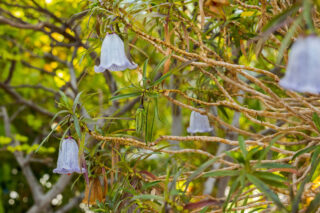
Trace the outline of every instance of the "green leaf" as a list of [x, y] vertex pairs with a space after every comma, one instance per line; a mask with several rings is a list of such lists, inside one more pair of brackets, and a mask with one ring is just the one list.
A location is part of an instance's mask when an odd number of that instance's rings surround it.
[[67, 110], [60, 110], [62, 111], [58, 111], [53, 117], [50, 122], [50, 123], [54, 123], [53, 122], [60, 114], [69, 113], [69, 111]]
[[159, 105], [158, 102], [159, 97], [155, 97], [157, 98], [154, 98], [155, 104], [155, 108], [156, 116], [159, 121], [162, 121], [160, 117], [159, 109]]
[[148, 60], [150, 59], [148, 59], [144, 62], [143, 69], [143, 80], [142, 78], [143, 82], [143, 87], [146, 88], [147, 86], [146, 81], [147, 83], [147, 68]]
[[140, 107], [136, 110], [136, 131], [139, 136], [141, 136], [143, 133], [145, 129], [146, 123], [146, 112], [144, 108]]
[[275, 168], [295, 168], [295, 167], [289, 164], [279, 163], [261, 163], [256, 165], [253, 167], [258, 168], [268, 168], [266, 169]]
[[154, 182], [149, 182], [142, 185], [141, 190], [145, 190], [151, 187], [153, 187], [159, 184], [160, 183], [162, 182], [160, 181], [152, 181]]
[[241, 164], [245, 164], [245, 161], [242, 154], [238, 152], [232, 151], [227, 151], [225, 152], [227, 156], [228, 156], [236, 161]]
[[77, 106], [79, 102], [80, 97], [82, 93], [82, 91], [78, 93], [74, 100], [72, 109], [73, 113], [75, 113]]
[[160, 69], [164, 64], [169, 57], [170, 55], [166, 56], [157, 64], [157, 65], [152, 71], [150, 74], [150, 77], [153, 78], [154, 76]]
[[153, 115], [151, 123], [150, 132], [146, 138], [146, 142], [151, 141], [152, 140], [154, 127], [156, 114], [156, 110], [154, 108], [153, 110]]
[[285, 177], [269, 172], [255, 172], [254, 175], [255, 176], [261, 179], [267, 180], [274, 181], [282, 183], [287, 180]]
[[186, 182], [185, 184], [187, 189], [188, 184], [195, 178], [197, 177], [210, 166], [218, 159], [216, 158], [214, 158], [209, 160], [203, 164], [188, 177]]
[[294, 22], [287, 32], [286, 35], [282, 41], [281, 44], [280, 48], [278, 52], [278, 57], [276, 63], [279, 65], [283, 57], [285, 51], [288, 47], [290, 43], [292, 38], [293, 38], [296, 31], [299, 25], [301, 24], [302, 20], [302, 16], [299, 16]]
[[187, 66], [193, 62], [194, 62], [194, 60], [190, 60], [184, 63], [180, 66], [177, 68], [176, 68], [169, 72], [163, 75], [157, 80], [151, 83], [150, 86], [151, 87], [155, 86], [159, 84], [164, 80], [170, 76], [174, 73], [182, 69]]
[[[249, 150], [247, 155], [247, 159], [252, 159], [252, 158], [255, 154], [259, 152], [263, 152], [264, 151], [263, 149], [262, 151], [260, 146], [257, 146]], [[258, 155], [259, 156], [262, 154]]]
[[139, 92], [134, 92], [132, 93], [122, 94], [115, 96], [111, 97], [110, 100], [110, 101], [114, 101], [118, 100], [123, 99], [134, 97], [137, 97], [141, 95], [143, 93]]
[[173, 72], [169, 72], [163, 75], [157, 80], [151, 83], [150, 86], [151, 87], [159, 84], [167, 78], [173, 74]]
[[[80, 139], [79, 152], [79, 157], [83, 154], [85, 145], [85, 137], [86, 133], [85, 132], [81, 132], [81, 138], [80, 136], [81, 141]], [[82, 168], [81, 166], [80, 168]]]
[[129, 86], [120, 88], [116, 90], [113, 94], [119, 94], [121, 91], [126, 90], [140, 89], [142, 89], [133, 84], [132, 84]]
[[70, 106], [68, 97], [61, 91], [60, 90], [58, 91], [60, 95], [65, 106], [69, 109]]
[[217, 171], [209, 172], [202, 176], [205, 177], [218, 177], [233, 176], [239, 175], [239, 171], [229, 170], [225, 170], [221, 171]]
[[97, 117], [90, 119], [86, 118], [82, 119], [85, 120], [87, 119], [88, 122], [94, 122], [98, 120], [135, 120], [134, 118], [128, 117], [115, 117], [109, 116], [111, 117]]
[[[246, 196], [246, 197], [243, 203], [243, 206], [246, 206], [248, 202], [249, 198], [249, 196]], [[239, 213], [245, 213], [245, 209], [244, 209]]]
[[144, 127], [145, 127], [144, 131], [145, 135], [144, 133], [145, 138], [145, 142], [147, 142], [148, 138], [147, 140], [148, 136], [148, 127], [149, 129], [148, 124], [148, 120], [149, 120], [148, 118], [149, 114], [149, 110], [150, 102], [148, 102], [148, 103], [145, 114], [145, 123]]
[[[241, 176], [239, 176], [232, 184], [230, 188], [230, 190], [227, 197], [226, 201], [224, 203], [223, 208], [223, 212], [226, 212], [226, 208], [229, 203], [229, 202], [231, 198], [231, 197], [234, 193], [238, 187], [240, 183]], [[234, 200], [234, 201], [237, 200], [237, 195]]]
[[136, 195], [131, 198], [132, 202], [134, 200], [155, 200], [164, 201], [164, 198], [160, 196], [147, 194], [143, 194], [139, 195]]
[[227, 119], [229, 119], [229, 116], [224, 107], [220, 106], [218, 106], [218, 108]]
[[82, 137], [81, 132], [80, 124], [77, 116], [75, 115], [71, 116], [73, 117], [74, 126], [77, 134], [80, 140], [81, 140]]
[[258, 210], [265, 210], [265, 208], [261, 207], [257, 207], [259, 208], [256, 208], [248, 212], [248, 213], [252, 213], [261, 212]]
[[286, 20], [287, 18], [299, 10], [300, 6], [301, 5], [295, 4], [289, 8], [281, 13], [277, 15], [269, 21], [267, 25], [264, 26], [263, 30], [264, 32], [269, 31], [273, 32], [275, 27]]
[[320, 131], [320, 119], [318, 115], [316, 115], [318, 114], [314, 112], [312, 116], [312, 119], [318, 129], [319, 133]]
[[309, 0], [304, 0], [303, 3], [303, 16], [305, 21], [307, 25], [309, 30], [311, 30], [314, 34], [315, 32], [314, 26], [313, 24], [312, 13], [313, 5], [313, 1]]
[[66, 120], [61, 120], [59, 123], [54, 126], [50, 132], [42, 141], [36, 150], [35, 153], [39, 152], [38, 151], [49, 138], [56, 129], [58, 126], [63, 126], [66, 122]]
[[260, 155], [259, 162], [266, 157], [266, 156], [270, 149], [277, 140], [283, 136], [283, 134], [282, 134], [280, 135], [279, 135], [272, 139], [269, 144], [268, 147], [265, 148], [263, 153]]
[[312, 213], [317, 211], [315, 210], [318, 210], [320, 206], [320, 193], [318, 193], [312, 201], [308, 207], [306, 211], [306, 213]]
[[300, 185], [299, 189], [296, 195], [293, 200], [292, 209], [292, 213], [297, 213], [299, 210], [299, 206], [302, 194], [303, 194], [304, 188], [306, 183], [310, 182], [311, 179], [319, 163], [319, 161], [320, 147], [317, 147], [317, 148], [313, 154], [312, 153], [311, 162], [311, 168], [309, 173], [307, 176]]
[[311, 146], [306, 148], [299, 151], [294, 155], [293, 154], [292, 160], [293, 160], [297, 157], [305, 153], [309, 153], [316, 149], [320, 147], [320, 145], [316, 146]]
[[207, 206], [203, 208], [199, 213], [203, 213], [207, 212], [207, 211], [209, 207]]
[[270, 199], [281, 209], [284, 209], [284, 207], [277, 195], [262, 181], [256, 177], [250, 174], [246, 174], [247, 177], [250, 182], [252, 183], [261, 191]]
[[245, 141], [243, 137], [244, 136], [239, 135], [238, 138], [240, 149], [245, 159], [246, 159], [247, 155], [247, 153]]
[[[171, 183], [169, 188], [169, 192], [171, 195], [175, 193], [174, 192], [178, 191], [176, 189], [176, 183], [178, 179], [181, 174], [182, 170], [179, 170], [174, 176], [174, 177]], [[186, 192], [187, 188], [186, 186], [185, 190]]]
[[60, 143], [61, 145], [61, 142], [66, 138], [66, 134], [67, 135], [70, 128], [70, 126], [68, 126], [64, 132], [61, 138]]

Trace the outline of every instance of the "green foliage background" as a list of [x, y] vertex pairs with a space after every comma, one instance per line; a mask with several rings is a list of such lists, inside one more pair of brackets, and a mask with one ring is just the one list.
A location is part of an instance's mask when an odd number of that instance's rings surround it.
[[[282, 101], [288, 101], [288, 94], [277, 86], [277, 80], [284, 75], [290, 46], [299, 35], [319, 32], [319, 1], [274, 1], [270, 0], [224, 1], [222, 5], [212, 0], [212, 7], [205, 7], [205, 24], [201, 27], [202, 14], [197, 0], [174, 1], [147, 0], [135, 1], [122, 1], [20, 0], [0, 1], [0, 67], [0, 91], [2, 115], [4, 122], [0, 122], [0, 184], [0, 212], [26, 212], [35, 204], [23, 171], [17, 160], [16, 153], [22, 154], [44, 192], [48, 192], [60, 176], [51, 172], [56, 164], [60, 141], [66, 135], [69, 126], [72, 135], [79, 141], [81, 153], [85, 156], [91, 178], [99, 176], [115, 177], [115, 182], [109, 185], [106, 200], [90, 209], [97, 212], [129, 212], [137, 209], [148, 212], [187, 212], [192, 210], [191, 202], [199, 206], [198, 211], [209, 212], [218, 209], [225, 212], [254, 201], [250, 198], [253, 187], [264, 194], [260, 200], [272, 202], [246, 208], [252, 212], [266, 210], [297, 212], [303, 208], [313, 211], [319, 198], [313, 194], [314, 202], [307, 201], [303, 186], [311, 183], [319, 174], [318, 122], [319, 118], [311, 106], [300, 107], [308, 110], [304, 119], [278, 106], [269, 114], [264, 114], [260, 111], [270, 111], [263, 100], [225, 80], [225, 76], [268, 97], [276, 104], [277, 99], [256, 82], [232, 71], [238, 68], [261, 82]], [[205, 133], [198, 136], [210, 136], [232, 141], [234, 150], [226, 152], [224, 160], [232, 162], [236, 167], [223, 170], [212, 170], [212, 165], [222, 160], [215, 157], [220, 145], [219, 141], [207, 141], [206, 137], [184, 140], [179, 145], [181, 150], [193, 150], [176, 154], [164, 153], [165, 149], [174, 150], [173, 141], [165, 139], [153, 147], [152, 142], [164, 135], [171, 135], [174, 115], [181, 115], [181, 136], [186, 136], [192, 107], [204, 107], [225, 123], [243, 130], [243, 135], [227, 128], [217, 121], [209, 117], [215, 133]], [[124, 40], [126, 51], [140, 68], [118, 72], [94, 73], [93, 66], [99, 63], [100, 48], [105, 35], [113, 30]], [[64, 190], [62, 200], [56, 205], [49, 203], [45, 208], [49, 211], [57, 211], [75, 196], [82, 198], [85, 184], [83, 176], [74, 175], [71, 182]], [[228, 176], [229, 194], [219, 196], [217, 183], [209, 196], [203, 196], [204, 184], [209, 177], [217, 177], [221, 181]], [[118, 138], [130, 138], [153, 148], [154, 156], [130, 142], [116, 146]], [[146, 113], [141, 132], [136, 132], [136, 115], [142, 99]], [[259, 111], [254, 117], [248, 117], [248, 111], [228, 105], [230, 99], [221, 91], [220, 84], [229, 93], [236, 104], [250, 110]], [[299, 178], [307, 169], [310, 163], [312, 172], [298, 183], [298, 188], [292, 193], [293, 176], [299, 170]], [[310, 143], [291, 145], [284, 144], [305, 140], [315, 141], [313, 148], [305, 149]], [[9, 115], [11, 136], [6, 133], [5, 111]], [[289, 200], [285, 203], [278, 197], [281, 190], [287, 192]], [[257, 135], [263, 136], [264, 148], [249, 141], [258, 141]], [[228, 104], [210, 108], [207, 103], [215, 103], [225, 100]], [[184, 103], [186, 107], [176, 106], [167, 96]], [[20, 195], [16, 200], [9, 196], [14, 190]], [[293, 165], [293, 160], [307, 154], [308, 155]], [[69, 212], [80, 212], [76, 204]], [[234, 120], [238, 111], [240, 117], [237, 125]], [[96, 135], [114, 138], [100, 140]], [[280, 113], [281, 117], [267, 116], [273, 113]], [[317, 97], [306, 95], [307, 101]], [[194, 150], [205, 151], [209, 154], [198, 153]], [[180, 94], [184, 94], [190, 98], [185, 100]], [[216, 82], [205, 71], [216, 77]], [[217, 65], [202, 58], [214, 60]], [[116, 167], [111, 166], [113, 161], [117, 161]], [[106, 170], [105, 176], [101, 171], [101, 167]], [[221, 11], [213, 14], [213, 8]], [[278, 153], [275, 148], [285, 150]], [[241, 196], [247, 196], [237, 203]], [[263, 131], [271, 131], [264, 136]], [[202, 67], [196, 63], [207, 64]], [[169, 60], [169, 69], [165, 68]], [[294, 125], [299, 128], [294, 132]]]

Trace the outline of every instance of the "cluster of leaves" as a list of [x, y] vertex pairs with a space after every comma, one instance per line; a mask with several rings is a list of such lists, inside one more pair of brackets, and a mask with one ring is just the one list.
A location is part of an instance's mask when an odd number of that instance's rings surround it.
[[[305, 185], [312, 181], [319, 173], [319, 145], [304, 149], [300, 146], [293, 147], [293, 151], [298, 151], [291, 161], [306, 153], [312, 153], [310, 161], [310, 172], [298, 186], [298, 192], [291, 196], [292, 204], [284, 204], [278, 196], [275, 188], [290, 188], [289, 177], [298, 172], [297, 168], [288, 163], [260, 163], [270, 155], [274, 159], [282, 159], [281, 154], [269, 150], [278, 138], [272, 139], [266, 147], [250, 147], [246, 145], [243, 138], [239, 138], [240, 150], [227, 152], [228, 156], [240, 167], [233, 170], [208, 171], [217, 161], [217, 157], [209, 160], [205, 157], [188, 153], [171, 156], [157, 153], [145, 154], [133, 147], [125, 146], [115, 152], [119, 157], [116, 172], [112, 166], [114, 145], [104, 141], [92, 141], [87, 135], [90, 124], [103, 120], [107, 122], [90, 129], [103, 135], [135, 138], [148, 143], [161, 134], [170, 134], [171, 110], [166, 100], [160, 97], [164, 89], [170, 88], [173, 80], [174, 87], [198, 99], [214, 102], [225, 99], [215, 83], [189, 66], [194, 60], [183, 63], [170, 59], [171, 55], [165, 57], [155, 51], [153, 46], [135, 36], [127, 27], [123, 20], [141, 28], [148, 34], [162, 38], [170, 32], [172, 36], [167, 41], [189, 51], [198, 50], [199, 45], [186, 39], [180, 42], [173, 36], [177, 28], [176, 24], [183, 18], [194, 25], [198, 25], [199, 1], [162, 1], [158, 0], [128, 1], [101, 1], [93, 0], [79, 5], [74, 1], [58, 1], [47, 8], [60, 18], [63, 12], [67, 18], [82, 12], [90, 13], [77, 23], [82, 30], [79, 36], [91, 46], [85, 51], [83, 46], [78, 47], [80, 53], [75, 57], [74, 66], [76, 74], [81, 77], [77, 85], [80, 92], [71, 87], [68, 63], [61, 63], [62, 60], [69, 60], [72, 56], [75, 48], [67, 37], [57, 32], [48, 32], [46, 28], [40, 32], [13, 29], [7, 26], [0, 30], [1, 44], [4, 50], [0, 55], [0, 63], [4, 68], [0, 75], [0, 81], [4, 80], [9, 74], [10, 67], [15, 66], [16, 72], [11, 81], [12, 86], [23, 96], [54, 113], [53, 119], [39, 116], [36, 111], [28, 109], [15, 120], [12, 125], [13, 132], [18, 132], [28, 136], [28, 142], [21, 134], [15, 137], [23, 144], [15, 147], [10, 146], [11, 138], [0, 136], [0, 145], [11, 151], [22, 151], [28, 154], [34, 151], [51, 155], [58, 147], [58, 142], [70, 134], [78, 140], [80, 145], [80, 155], [85, 153], [90, 177], [101, 176], [99, 169], [104, 168], [108, 177], [115, 174], [115, 180], [110, 186], [104, 202], [97, 202], [97, 206], [90, 208], [97, 212], [105, 212], [142, 210], [156, 212], [165, 212], [171, 210], [176, 212], [187, 211], [202, 208], [201, 213], [218, 207], [227, 212], [240, 205], [245, 206], [252, 200], [248, 196], [241, 198], [243, 192], [256, 188], [264, 194], [265, 198], [271, 201], [283, 212], [291, 211], [296, 212], [306, 203], [303, 196]], [[232, 5], [224, 6], [220, 13], [208, 16], [201, 37], [202, 41], [226, 61], [251, 65], [269, 70], [275, 64], [281, 64], [286, 51], [302, 24], [306, 25], [311, 32], [315, 31], [310, 13], [313, 5], [319, 1], [299, 1], [277, 15], [262, 29], [258, 24], [262, 12], [253, 9], [241, 10], [235, 6], [236, 2], [232, 0]], [[110, 80], [109, 74], [101, 75], [94, 74], [92, 69], [94, 62], [89, 56], [101, 45], [101, 39], [109, 29], [111, 24], [122, 37], [128, 50], [130, 45], [133, 60], [143, 68], [137, 72], [119, 72], [111, 74], [119, 89], [113, 92], [104, 82]], [[221, 178], [230, 176], [228, 196], [219, 200], [208, 200], [204, 202], [200, 196], [203, 184], [207, 178]], [[21, 18], [20, 23], [51, 20], [56, 23], [54, 16], [45, 18], [28, 8], [17, 8], [16, 18]], [[276, 38], [282, 40], [280, 48], [274, 43], [265, 43], [265, 39], [290, 18], [293, 22], [285, 36], [275, 34]], [[219, 145], [195, 142], [180, 144], [184, 148], [191, 148], [207, 150], [214, 154]], [[10, 186], [10, 190], [16, 189], [20, 179], [10, 184], [10, 169], [17, 167], [8, 163], [9, 168], [0, 168], [0, 174], [6, 174], [0, 181]], [[266, 128], [241, 116], [240, 121], [241, 128], [257, 132]], [[20, 110], [19, 106], [13, 104], [11, 96], [0, 90], [0, 94], [11, 115]], [[234, 111], [219, 105], [217, 114], [227, 123], [231, 123]], [[140, 104], [136, 104], [121, 117], [114, 116], [124, 104], [133, 99], [138, 99]], [[306, 212], [313, 212], [319, 205], [320, 195], [316, 195], [306, 208]], [[261, 110], [262, 106], [258, 100], [245, 99], [245, 105], [252, 109]], [[187, 126], [190, 110], [181, 110], [183, 127]], [[197, 38], [197, 33], [191, 28], [180, 30], [192, 38]], [[39, 145], [30, 145], [37, 135], [47, 135]], [[52, 168], [40, 167], [35, 174], [51, 173]], [[257, 36], [260, 29], [263, 33], [257, 44], [247, 42]], [[215, 67], [213, 71], [231, 75], [225, 68]], [[225, 137], [227, 133], [222, 129], [218, 129], [216, 133], [217, 137]], [[242, 1], [249, 5], [261, 5], [259, 0]], [[99, 109], [113, 108], [118, 109], [110, 115]], [[313, 120], [316, 126], [320, 128], [320, 120], [315, 113]], [[169, 70], [165, 70], [164, 66], [168, 59], [173, 61]], [[80, 29], [66, 29], [72, 36]], [[37, 83], [42, 82], [42, 89], [33, 90]], [[77, 94], [74, 98], [68, 94], [70, 88]], [[167, 174], [160, 180], [149, 181], [163, 174]], [[22, 90], [15, 85], [32, 85]], [[266, 54], [268, 61], [262, 60], [259, 54]], [[92, 118], [84, 116], [83, 109], [87, 110]], [[234, 93], [228, 84], [224, 82], [223, 86]], [[0, 123], [0, 133], [4, 135], [3, 124]], [[159, 151], [168, 144], [161, 142]], [[159, 154], [155, 161], [148, 157]], [[250, 211], [259, 211], [265, 207], [258, 207]], [[277, 55], [271, 47], [277, 46]], [[44, 133], [46, 129], [52, 129], [48, 134]], [[267, 119], [258, 116], [259, 120], [263, 121]], [[206, 14], [211, 12], [205, 7]], [[190, 170], [194, 172], [186, 176]], [[75, 180], [74, 186], [80, 182]], [[255, 87], [258, 91], [262, 92], [260, 88]], [[5, 186], [2, 191], [8, 191]]]

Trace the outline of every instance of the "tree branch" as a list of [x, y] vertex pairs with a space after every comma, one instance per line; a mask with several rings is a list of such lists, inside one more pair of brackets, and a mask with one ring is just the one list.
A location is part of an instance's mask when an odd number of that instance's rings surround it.
[[71, 199], [69, 199], [68, 203], [61, 208], [56, 211], [55, 213], [63, 213], [67, 212], [72, 209], [72, 208], [80, 203], [84, 197], [84, 193], [79, 194], [81, 195], [75, 197]]
[[9, 68], [9, 73], [7, 79], [3, 82], [6, 84], [10, 83], [11, 80], [13, 76], [13, 73], [15, 69], [16, 62], [17, 61], [13, 60], [11, 62], [10, 70]]
[[3, 83], [0, 83], [0, 88], [4, 89], [4, 91], [5, 91], [19, 103], [25, 104], [25, 105], [38, 112], [47, 116], [52, 117], [54, 116], [54, 114], [41, 107], [37, 105], [33, 102], [28, 100], [26, 100], [22, 97], [15, 91], [7, 85]]
[[0, 25], [1, 23], [3, 24], [7, 24], [13, 27], [22, 29], [26, 29], [39, 30], [43, 28], [45, 24], [43, 23], [38, 23], [37, 25], [29, 24], [25, 24], [17, 23], [13, 21], [2, 16], [0, 16]]
[[44, 195], [39, 202], [32, 206], [27, 212], [28, 213], [37, 213], [42, 212], [45, 207], [50, 203], [52, 199], [62, 192], [69, 183], [72, 177], [72, 175], [61, 175], [59, 179], [54, 185], [51, 190]]
[[[22, 153], [17, 151], [13, 153], [19, 165], [20, 166], [29, 186], [35, 203], [39, 203], [43, 195], [43, 191], [41, 186], [35, 176], [30, 166], [25, 160]], [[7, 137], [11, 137], [16, 145], [20, 144], [19, 143], [19, 142], [12, 138], [12, 136], [10, 128], [10, 119], [8, 115], [7, 111], [5, 107], [1, 107], [2, 111], [2, 114], [4, 119], [5, 133]]]

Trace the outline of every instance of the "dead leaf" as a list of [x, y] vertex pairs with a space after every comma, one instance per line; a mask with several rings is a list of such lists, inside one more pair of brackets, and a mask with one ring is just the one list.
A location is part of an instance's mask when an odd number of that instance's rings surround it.
[[206, 0], [204, 3], [205, 12], [208, 12], [204, 15], [215, 17], [223, 17], [224, 19], [225, 15], [223, 9], [223, 7], [229, 5], [229, 1], [227, 0]]
[[104, 194], [103, 193], [101, 184], [99, 178], [90, 178], [90, 184], [88, 185], [86, 185], [85, 194], [85, 196], [81, 203], [83, 203], [91, 205], [95, 205], [97, 200], [100, 202], [104, 202], [105, 198]]
[[222, 204], [223, 202], [218, 200], [214, 200], [210, 199], [211, 200], [205, 200], [197, 202], [191, 203], [186, 204], [184, 207], [185, 210], [192, 210], [202, 208], [208, 206], [218, 206]]

